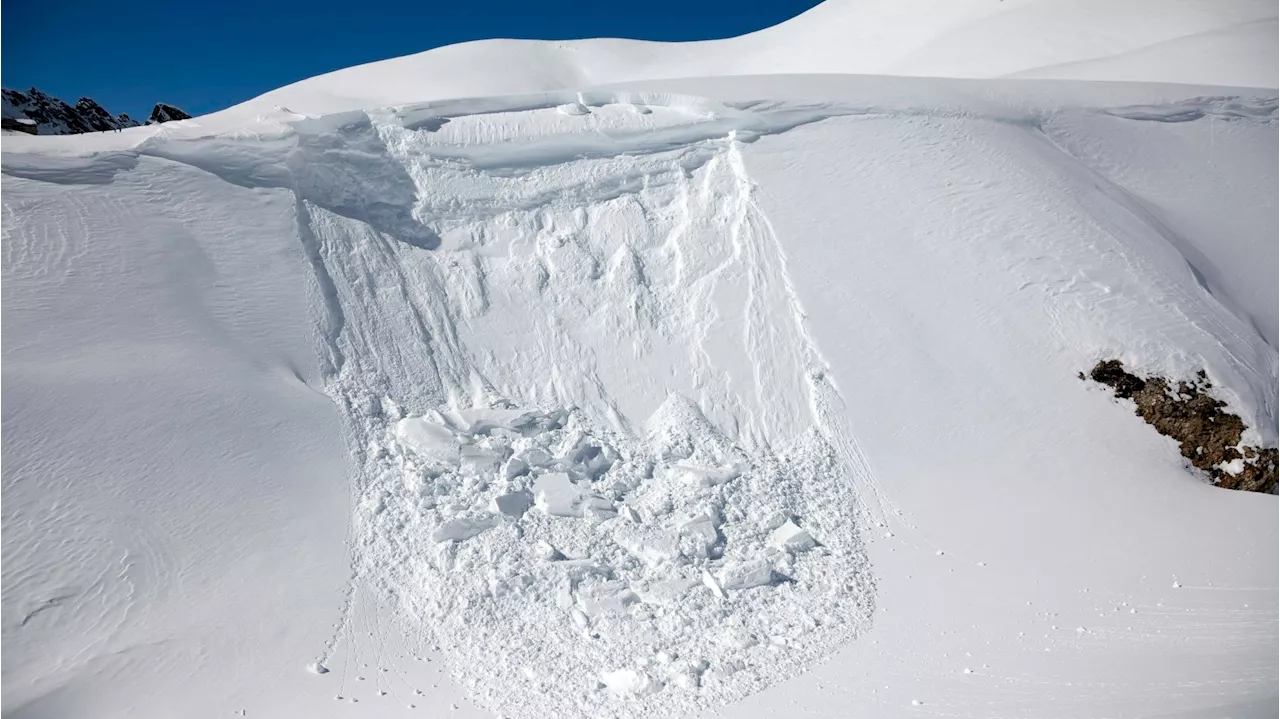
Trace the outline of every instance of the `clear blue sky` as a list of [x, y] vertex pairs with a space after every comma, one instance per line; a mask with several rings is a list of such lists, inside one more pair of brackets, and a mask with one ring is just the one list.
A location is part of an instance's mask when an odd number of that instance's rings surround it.
[[168, 102], [196, 115], [227, 107], [293, 81], [356, 64], [408, 54], [456, 42], [495, 37], [549, 39], [609, 37], [678, 41], [729, 37], [776, 24], [817, 4], [817, 0], [648, 0], [631, 3], [612, 0], [553, 0], [518, 2], [497, 0], [342, 2], [336, 0], [194, 3], [141, 0], [111, 2], [74, 0], [50, 3], [10, 0], [2, 6], [2, 80], [5, 88], [24, 89], [33, 86], [72, 103], [81, 96], [92, 97], [113, 113], [125, 112], [143, 118], [155, 102]]

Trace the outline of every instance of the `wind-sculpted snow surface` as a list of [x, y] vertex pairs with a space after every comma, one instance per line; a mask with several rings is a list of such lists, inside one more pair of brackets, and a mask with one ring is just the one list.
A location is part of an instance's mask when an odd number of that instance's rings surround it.
[[6, 138], [4, 162], [5, 418], [5, 565], [6, 715], [192, 715], [347, 716], [433, 713], [455, 702], [461, 717], [685, 716], [732, 702], [731, 714], [1046, 716], [1170, 713], [1191, 706], [1214, 716], [1274, 703], [1274, 506], [1198, 482], [1172, 447], [1074, 377], [1103, 356], [1170, 378], [1204, 369], [1256, 444], [1275, 443], [1274, 261], [1274, 170], [1274, 97], [1186, 97], [1168, 88], [968, 85], [841, 78], [753, 78], [431, 103], [310, 118], [283, 111], [248, 124], [171, 123], [153, 133], [77, 137], [65, 147], [40, 137]]
[[862, 548], [856, 487], [872, 479], [831, 408], [824, 363], [806, 332], [781, 253], [738, 154], [741, 140], [831, 114], [804, 108], [734, 109], [697, 102], [620, 102], [612, 96], [571, 96], [558, 103], [522, 102], [465, 113], [446, 106], [328, 118], [298, 124], [299, 231], [327, 299], [320, 321], [331, 369], [330, 392], [345, 411], [359, 466], [353, 524], [356, 582], [393, 596], [403, 616], [421, 624], [447, 656], [453, 676], [506, 716], [662, 716], [735, 699], [786, 678], [853, 637], [867, 623], [874, 595]]

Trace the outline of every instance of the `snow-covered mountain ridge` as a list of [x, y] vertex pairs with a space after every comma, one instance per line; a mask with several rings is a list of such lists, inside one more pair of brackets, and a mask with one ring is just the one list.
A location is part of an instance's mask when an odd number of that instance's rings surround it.
[[[677, 80], [658, 61], [621, 74], [567, 75], [552, 44], [499, 43], [438, 51], [312, 79], [218, 114], [116, 133], [63, 137], [6, 136], [0, 164], [3, 186], [4, 714], [16, 716], [431, 716], [583, 716], [1164, 717], [1268, 716], [1277, 708], [1276, 497], [1221, 490], [1189, 470], [1176, 445], [1133, 416], [1133, 404], [1076, 377], [1105, 359], [1172, 382], [1204, 375], [1255, 446], [1276, 446], [1276, 91], [1157, 83], [859, 76], [822, 71], [837, 61], [813, 59], [807, 75], [736, 75], [714, 43], [680, 60]], [[1100, 28], [1178, 51], [1226, 36], [1261, 6], [1241, 2], [1213, 15], [1193, 1], [1160, 16], [1144, 4], [1098, 6], [1088, 38], [1063, 32], [1051, 53], [1022, 45], [945, 56], [996, 75], [1099, 57]], [[886, 4], [843, 2], [818, 7], [833, 28], [766, 31], [752, 51], [799, 53], [798, 38], [881, 33], [884, 58], [903, 58], [902, 37], [923, 37], [945, 50], [937, 27]], [[966, 3], [934, 9], [979, 39], [1062, 20], [1071, 3]], [[462, 78], [415, 71], [479, 46], [496, 50]], [[674, 48], [590, 40], [596, 69], [619, 48]], [[1224, 78], [1254, 71], [1215, 40]]]
[[444, 99], [529, 93], [644, 80], [745, 75], [851, 74], [965, 78], [1033, 78], [1175, 83], [1262, 88], [1277, 88], [1277, 7], [1263, 0], [1187, 0], [1171, 3], [1160, 0], [914, 0], [852, 0], [824, 3], [791, 20], [759, 32], [724, 40], [683, 43], [661, 43], [608, 39], [554, 42], [493, 40], [464, 43], [338, 71], [283, 87], [245, 104], [244, 110], [266, 111], [277, 105], [308, 115]]

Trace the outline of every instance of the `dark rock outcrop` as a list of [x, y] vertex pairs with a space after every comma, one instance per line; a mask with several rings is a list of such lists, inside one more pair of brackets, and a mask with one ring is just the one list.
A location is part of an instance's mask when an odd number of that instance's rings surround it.
[[147, 124], [156, 124], [173, 121], [191, 119], [191, 116], [180, 109], [164, 103], [158, 103], [154, 107], [147, 121]]
[[[5, 129], [29, 132], [34, 128], [34, 134], [49, 135], [61, 135], [118, 130], [142, 125], [126, 114], [112, 115], [98, 103], [88, 98], [81, 98], [72, 106], [35, 88], [24, 92], [7, 89], [2, 89], [3, 99], [2, 107]], [[147, 124], [190, 118], [187, 114], [175, 107], [162, 103], [156, 105]]]
[[1132, 400], [1136, 406], [1136, 413], [1159, 432], [1178, 441], [1182, 455], [1196, 468], [1203, 471], [1218, 485], [1226, 488], [1275, 494], [1277, 490], [1277, 448], [1241, 446], [1245, 425], [1239, 417], [1224, 411], [1226, 403], [1211, 396], [1212, 385], [1202, 370], [1192, 382], [1179, 381], [1175, 388], [1164, 378], [1155, 376], [1144, 379], [1127, 371], [1119, 360], [1100, 361], [1090, 372], [1089, 379], [1111, 387], [1116, 397]]

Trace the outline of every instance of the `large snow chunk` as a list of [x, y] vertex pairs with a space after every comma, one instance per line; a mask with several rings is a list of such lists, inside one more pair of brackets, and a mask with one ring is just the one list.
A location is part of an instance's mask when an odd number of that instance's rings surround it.
[[518, 460], [528, 467], [549, 467], [555, 460], [551, 453], [544, 448], [536, 446], [521, 450], [513, 456], [513, 460]]
[[678, 526], [681, 534], [694, 540], [698, 556], [706, 557], [710, 551], [719, 541], [719, 531], [720, 517], [719, 512], [713, 508], [683, 520]]
[[491, 502], [491, 509], [497, 513], [517, 518], [521, 517], [533, 505], [533, 497], [531, 492], [521, 490], [503, 494], [493, 498]]
[[482, 517], [480, 518], [458, 518], [449, 520], [438, 526], [431, 536], [434, 542], [461, 542], [476, 536], [498, 525], [496, 517]]
[[450, 429], [422, 417], [412, 417], [397, 421], [394, 431], [397, 441], [416, 455], [425, 460], [456, 465], [461, 444], [457, 437]]
[[586, 488], [573, 482], [567, 473], [555, 472], [541, 475], [534, 481], [533, 490], [536, 506], [549, 515], [565, 517], [583, 517], [589, 509], [593, 513], [610, 515], [615, 514], [616, 510], [612, 502], [604, 498], [591, 495]]
[[472, 445], [460, 447], [459, 456], [460, 468], [463, 473], [472, 476], [478, 476], [491, 474], [497, 471], [501, 458], [495, 451]]
[[774, 575], [771, 563], [764, 559], [757, 559], [727, 565], [720, 571], [719, 582], [720, 586], [727, 590], [739, 590], [772, 584]]
[[682, 480], [699, 487], [710, 487], [724, 484], [741, 476], [741, 470], [736, 466], [731, 466], [716, 468], [699, 467], [685, 464], [676, 464], [672, 468], [676, 475]]
[[448, 419], [458, 431], [471, 435], [488, 434], [497, 428], [518, 432], [536, 421], [537, 414], [529, 411], [510, 409], [465, 409], [455, 411], [449, 415]]
[[661, 687], [661, 683], [651, 678], [645, 673], [630, 669], [625, 669], [601, 673], [601, 681], [612, 693], [628, 695], [644, 695], [658, 691]]
[[637, 590], [638, 595], [646, 603], [670, 606], [678, 604], [689, 591], [700, 583], [700, 578], [674, 577], [674, 578], [655, 581]]
[[625, 614], [632, 605], [639, 602], [640, 598], [625, 582], [613, 581], [601, 584], [580, 588], [577, 597], [578, 605], [585, 614], [592, 617], [604, 614]]
[[680, 556], [678, 544], [675, 538], [665, 532], [637, 527], [631, 525], [620, 531], [615, 536], [617, 542], [628, 552], [649, 566], [654, 567], [673, 561]]
[[776, 549], [794, 552], [804, 552], [816, 546], [816, 542], [808, 532], [798, 526], [789, 519], [774, 529], [769, 535], [768, 544]]

